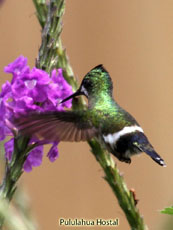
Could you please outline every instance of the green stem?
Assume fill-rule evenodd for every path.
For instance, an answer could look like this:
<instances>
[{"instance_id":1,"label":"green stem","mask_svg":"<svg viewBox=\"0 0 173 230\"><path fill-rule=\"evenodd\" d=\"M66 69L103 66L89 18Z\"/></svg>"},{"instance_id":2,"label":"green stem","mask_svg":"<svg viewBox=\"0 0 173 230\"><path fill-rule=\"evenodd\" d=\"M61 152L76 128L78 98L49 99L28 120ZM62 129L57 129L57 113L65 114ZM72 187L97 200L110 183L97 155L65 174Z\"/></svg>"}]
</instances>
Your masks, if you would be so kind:
<instances>
[{"instance_id":1,"label":"green stem","mask_svg":"<svg viewBox=\"0 0 173 230\"><path fill-rule=\"evenodd\" d=\"M17 185L16 185L19 179L23 172L23 166L28 155L30 151L38 145L37 143L29 145L28 146L29 140L29 138L23 137L17 137L19 138L14 138L14 150L12 155L12 159L9 163L6 159L5 171L5 175L2 183L0 187L0 202L3 202L3 200L7 202L10 202L11 200L12 199L17 187ZM1 230L4 222L4 214L2 213L0 213L0 228Z\"/></svg>"},{"instance_id":2,"label":"green stem","mask_svg":"<svg viewBox=\"0 0 173 230\"><path fill-rule=\"evenodd\" d=\"M67 81L70 83L75 91L77 88L77 83L75 79L74 80L74 75L71 67L68 60L65 49L63 48L60 36L62 29L62 17L64 13L65 7L65 5L64 0L51 0L46 9L45 8L46 4L43 4L44 0L40 1L41 0L33 0L34 4L36 7L37 13L36 11L37 17L42 28L42 42L39 51L38 57L36 63L37 68L39 68L45 70L50 73L54 68L62 68L63 70L63 75ZM44 11L44 15L42 15L43 13Z\"/></svg>"},{"instance_id":3,"label":"green stem","mask_svg":"<svg viewBox=\"0 0 173 230\"><path fill-rule=\"evenodd\" d=\"M24 137L20 137L18 138L14 138L14 149L11 162L6 161L5 170L5 175L2 183L0 187L0 202L4 200L11 201L12 198L16 189L16 184L23 172L23 165L25 161L28 154L27 148L29 141L29 139ZM4 216L2 215L0 215L0 228L1 230L4 222Z\"/></svg>"},{"instance_id":4,"label":"green stem","mask_svg":"<svg viewBox=\"0 0 173 230\"><path fill-rule=\"evenodd\" d=\"M49 72L54 68L63 68L64 72L64 76L67 81L72 85L74 92L77 88L77 81L75 80L73 72L68 60L65 50L63 48L62 43L60 38L60 34L62 30L62 16L64 12L65 4L65 0L50 0L48 7L46 12L45 8L44 1L36 0L32 0L36 6L37 14L38 19L43 30L42 33L42 43L40 48L38 57L37 62L37 67L44 69ZM136 206L133 195L132 194L127 187L122 176L120 174L118 169L115 165L110 155L111 154L107 154L96 140L90 140L89 144L91 148L91 151L103 169L105 173L105 179L109 184L118 200L120 206L124 212L131 228L131 230L143 230L148 229L144 223L143 219L140 215L139 211ZM73 109L80 109L85 106L84 101L80 101ZM42 15L43 12L46 15ZM47 19L45 22L45 17Z\"/></svg>"},{"instance_id":5,"label":"green stem","mask_svg":"<svg viewBox=\"0 0 173 230\"><path fill-rule=\"evenodd\" d=\"M147 228L144 223L143 219L140 215L139 211L136 206L134 198L132 194L128 189L125 183L123 178L120 173L118 169L110 155L111 154L107 154L96 140L92 140L89 142L90 148L91 146L91 151L103 169L105 173L105 179L112 189L114 194L116 195L118 201L120 206L124 212L129 223L131 227L131 230L143 230L147 229Z\"/></svg>"}]
</instances>

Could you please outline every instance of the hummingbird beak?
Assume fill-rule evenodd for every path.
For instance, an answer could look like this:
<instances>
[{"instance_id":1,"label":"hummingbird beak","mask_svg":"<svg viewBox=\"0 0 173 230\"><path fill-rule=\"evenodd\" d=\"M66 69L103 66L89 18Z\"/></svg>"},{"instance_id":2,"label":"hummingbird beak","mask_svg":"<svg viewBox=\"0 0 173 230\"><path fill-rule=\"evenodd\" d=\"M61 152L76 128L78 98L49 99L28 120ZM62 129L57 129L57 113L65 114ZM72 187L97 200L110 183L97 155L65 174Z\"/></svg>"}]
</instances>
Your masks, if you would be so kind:
<instances>
[{"instance_id":1,"label":"hummingbird beak","mask_svg":"<svg viewBox=\"0 0 173 230\"><path fill-rule=\"evenodd\" d=\"M60 104L65 102L66 101L67 101L77 96L82 95L83 95L83 92L81 92L80 87L77 91L68 97L64 99L60 102Z\"/></svg>"}]
</instances>

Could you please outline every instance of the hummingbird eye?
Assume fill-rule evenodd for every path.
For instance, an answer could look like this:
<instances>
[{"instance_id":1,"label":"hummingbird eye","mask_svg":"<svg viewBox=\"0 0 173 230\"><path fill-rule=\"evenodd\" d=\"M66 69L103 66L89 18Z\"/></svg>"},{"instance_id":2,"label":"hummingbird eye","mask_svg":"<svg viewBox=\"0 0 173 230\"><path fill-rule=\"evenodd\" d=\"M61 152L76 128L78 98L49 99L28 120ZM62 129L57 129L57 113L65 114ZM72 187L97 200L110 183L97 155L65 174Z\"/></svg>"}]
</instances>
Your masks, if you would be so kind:
<instances>
[{"instance_id":1,"label":"hummingbird eye","mask_svg":"<svg viewBox=\"0 0 173 230\"><path fill-rule=\"evenodd\" d=\"M86 87L84 88L88 88L92 87L92 83L89 79L85 79L83 83L83 85Z\"/></svg>"}]
</instances>

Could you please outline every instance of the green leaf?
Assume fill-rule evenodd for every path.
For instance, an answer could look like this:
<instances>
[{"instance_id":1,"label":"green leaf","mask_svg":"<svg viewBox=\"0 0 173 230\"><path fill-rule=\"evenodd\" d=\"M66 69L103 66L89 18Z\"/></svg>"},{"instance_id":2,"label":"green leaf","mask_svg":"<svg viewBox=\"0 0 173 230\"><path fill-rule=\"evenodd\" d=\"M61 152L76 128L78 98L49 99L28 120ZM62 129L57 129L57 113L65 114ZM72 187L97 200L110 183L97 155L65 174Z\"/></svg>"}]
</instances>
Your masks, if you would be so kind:
<instances>
[{"instance_id":1,"label":"green leaf","mask_svg":"<svg viewBox=\"0 0 173 230\"><path fill-rule=\"evenodd\" d=\"M165 209L161 210L161 213L172 215L173 215L173 206L169 206L171 207L166 207Z\"/></svg>"}]
</instances>

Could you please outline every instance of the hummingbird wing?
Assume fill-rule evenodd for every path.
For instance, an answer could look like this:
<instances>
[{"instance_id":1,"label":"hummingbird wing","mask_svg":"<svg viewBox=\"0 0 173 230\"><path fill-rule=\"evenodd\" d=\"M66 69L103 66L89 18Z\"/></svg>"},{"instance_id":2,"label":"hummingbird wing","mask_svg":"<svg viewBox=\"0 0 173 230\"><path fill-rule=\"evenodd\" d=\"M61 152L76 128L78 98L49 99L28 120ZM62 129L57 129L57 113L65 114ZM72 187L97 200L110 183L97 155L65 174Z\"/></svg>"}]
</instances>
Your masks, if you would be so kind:
<instances>
[{"instance_id":1,"label":"hummingbird wing","mask_svg":"<svg viewBox=\"0 0 173 230\"><path fill-rule=\"evenodd\" d=\"M45 139L49 141L85 141L90 139L97 135L97 129L93 126L91 121L87 117L86 111L60 111L44 113L36 113L14 119L13 122L19 133L20 134L30 137L35 136L39 138Z\"/></svg>"}]
</instances>

